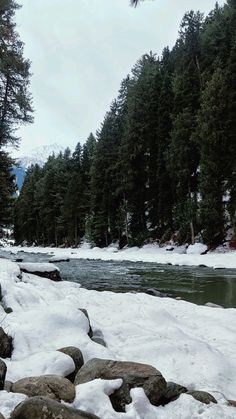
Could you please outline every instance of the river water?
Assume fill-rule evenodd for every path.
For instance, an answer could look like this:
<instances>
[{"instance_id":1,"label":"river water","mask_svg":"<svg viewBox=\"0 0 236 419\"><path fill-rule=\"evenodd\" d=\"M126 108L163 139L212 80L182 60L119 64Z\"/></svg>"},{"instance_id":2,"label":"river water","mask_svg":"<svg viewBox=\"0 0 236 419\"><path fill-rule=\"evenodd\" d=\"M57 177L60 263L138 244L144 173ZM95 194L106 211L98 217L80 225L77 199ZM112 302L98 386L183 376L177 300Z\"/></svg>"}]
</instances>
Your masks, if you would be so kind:
<instances>
[{"instance_id":1,"label":"river water","mask_svg":"<svg viewBox=\"0 0 236 419\"><path fill-rule=\"evenodd\" d=\"M154 263L109 261L78 259L71 259L70 262L55 263L60 268L62 279L80 283L84 288L97 290L101 291L106 290L117 292L147 292L148 289L154 288L173 297L180 297L185 300L199 304L203 304L210 302L221 305L227 308L232 307L236 308L236 270L224 269L216 270L212 268L159 265ZM39 254L34 254L19 252L17 257L21 258L26 262L48 262L51 255ZM13 261L17 256L8 254Z\"/></svg>"}]
</instances>

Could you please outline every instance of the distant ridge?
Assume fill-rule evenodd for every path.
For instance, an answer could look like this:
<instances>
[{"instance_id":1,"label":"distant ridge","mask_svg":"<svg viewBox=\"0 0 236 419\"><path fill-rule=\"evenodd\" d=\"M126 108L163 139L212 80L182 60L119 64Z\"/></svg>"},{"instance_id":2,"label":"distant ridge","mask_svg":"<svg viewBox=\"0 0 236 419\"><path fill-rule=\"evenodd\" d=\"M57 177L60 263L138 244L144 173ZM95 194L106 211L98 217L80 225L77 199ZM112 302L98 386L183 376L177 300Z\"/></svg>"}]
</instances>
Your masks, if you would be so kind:
<instances>
[{"instance_id":1,"label":"distant ridge","mask_svg":"<svg viewBox=\"0 0 236 419\"><path fill-rule=\"evenodd\" d=\"M41 168L45 163L49 156L55 154L56 157L60 152L64 152L65 148L55 142L54 144L38 147L31 150L28 155L25 155L16 159L19 166L13 168L13 172L16 178L16 182L19 193L20 192L24 183L24 181L27 169L32 165L38 164Z\"/></svg>"}]
</instances>

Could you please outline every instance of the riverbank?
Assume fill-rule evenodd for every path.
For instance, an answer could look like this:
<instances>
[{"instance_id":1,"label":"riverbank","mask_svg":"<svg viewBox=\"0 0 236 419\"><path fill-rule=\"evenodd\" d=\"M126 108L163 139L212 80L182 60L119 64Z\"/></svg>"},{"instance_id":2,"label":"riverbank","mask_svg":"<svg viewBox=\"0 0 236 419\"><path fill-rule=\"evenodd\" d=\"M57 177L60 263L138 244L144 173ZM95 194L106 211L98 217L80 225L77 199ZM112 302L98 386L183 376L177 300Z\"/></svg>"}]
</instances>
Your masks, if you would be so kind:
<instances>
[{"instance_id":1,"label":"riverbank","mask_svg":"<svg viewBox=\"0 0 236 419\"><path fill-rule=\"evenodd\" d=\"M236 336L236 309L209 308L167 298L162 299L143 294L117 294L110 292L99 292L83 289L77 284L64 281L55 283L48 279L25 273L20 278L20 269L16 263L0 259L0 280L4 307L10 307L13 311L7 315L2 307L0 313L1 325L6 333L13 337L14 350L11 357L5 360L7 367L7 379L14 382L24 377L52 374L66 376L73 371L74 365L70 357L57 351L60 347L77 346L82 352L85 362L93 358L133 361L152 365L160 371L167 381L173 381L190 389L209 391L219 403L206 405L185 394L181 395L179 399L163 407L153 407L142 391L132 391L132 402L127 406L126 413L118 413L113 410L108 395L120 382L112 380L106 382L99 380L76 386L76 400L70 405L92 413L103 419L123 418L132 419L144 419L166 418L170 419L209 418L235 418L236 409L227 405L226 399L236 399L236 379L235 375L236 363ZM25 396L0 391L0 411L7 419L14 408ZM93 331L104 338L106 347L92 341L88 335L89 327L87 318L78 308L87 309Z\"/></svg>"},{"instance_id":2,"label":"riverbank","mask_svg":"<svg viewBox=\"0 0 236 419\"><path fill-rule=\"evenodd\" d=\"M202 245L190 246L187 250L185 246L174 246L160 247L157 245L146 245L141 248L135 247L127 248L119 250L114 246L110 246L106 248L97 248L99 247L90 248L87 244L78 248L68 248L42 247L36 247L8 246L1 249L12 252L16 254L21 251L29 253L39 253L48 254L54 257L54 262L58 259L89 259L93 260L98 259L105 261L113 260L115 261L150 262L148 263L169 264L183 266L204 266L211 267L215 269L227 268L232 269L236 269L236 251L224 251L224 248L214 252L209 252L206 254L201 254L206 248Z\"/></svg>"}]
</instances>

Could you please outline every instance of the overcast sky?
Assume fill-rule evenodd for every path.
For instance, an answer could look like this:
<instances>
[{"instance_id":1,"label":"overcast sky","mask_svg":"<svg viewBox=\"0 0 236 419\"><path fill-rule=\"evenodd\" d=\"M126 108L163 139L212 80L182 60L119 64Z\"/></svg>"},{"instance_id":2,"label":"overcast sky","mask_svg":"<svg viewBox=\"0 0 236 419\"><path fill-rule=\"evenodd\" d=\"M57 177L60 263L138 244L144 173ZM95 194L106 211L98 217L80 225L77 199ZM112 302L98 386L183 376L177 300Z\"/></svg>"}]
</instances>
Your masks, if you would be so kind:
<instances>
[{"instance_id":1,"label":"overcast sky","mask_svg":"<svg viewBox=\"0 0 236 419\"><path fill-rule=\"evenodd\" d=\"M25 56L32 61L32 74L31 91L34 99L35 119L34 124L20 129L22 138L19 154L24 154L34 147L55 143L74 148L77 142L84 143L90 132L94 132L98 129L111 102L116 96L122 79L128 74L135 63L144 53L151 51L161 54L164 47L168 45L172 47L177 37L179 24L185 11L192 9L208 13L214 6L216 0L146 0L135 9L129 6L129 0L21 0L22 8L17 14L18 31L25 44ZM220 5L225 2L220 0Z\"/></svg>"}]
</instances>

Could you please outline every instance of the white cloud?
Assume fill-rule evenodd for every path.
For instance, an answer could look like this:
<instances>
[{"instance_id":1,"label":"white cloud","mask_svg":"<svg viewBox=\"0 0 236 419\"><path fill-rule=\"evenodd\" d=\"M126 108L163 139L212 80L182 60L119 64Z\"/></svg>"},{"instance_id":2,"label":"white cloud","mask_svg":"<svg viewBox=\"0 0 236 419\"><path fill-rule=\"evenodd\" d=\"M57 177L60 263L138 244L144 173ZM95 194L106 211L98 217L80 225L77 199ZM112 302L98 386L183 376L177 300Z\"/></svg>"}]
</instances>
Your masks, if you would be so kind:
<instances>
[{"instance_id":1,"label":"white cloud","mask_svg":"<svg viewBox=\"0 0 236 419\"><path fill-rule=\"evenodd\" d=\"M18 28L21 38L25 43L25 54L32 62L32 82L31 89L34 98L35 122L32 126L23 127L20 131L22 137L21 152L25 153L29 149L36 146L57 142L66 146L74 147L77 141L84 142L91 131L95 131L99 126L112 100L116 97L121 80L125 77L140 56L151 50L159 54L166 45L172 46L177 36L179 24L184 12L190 9L198 9L205 12L210 11L214 6L216 0L147 0L135 9L129 6L129 0L60 0L21 0L22 8L17 14Z\"/></svg>"}]
</instances>

